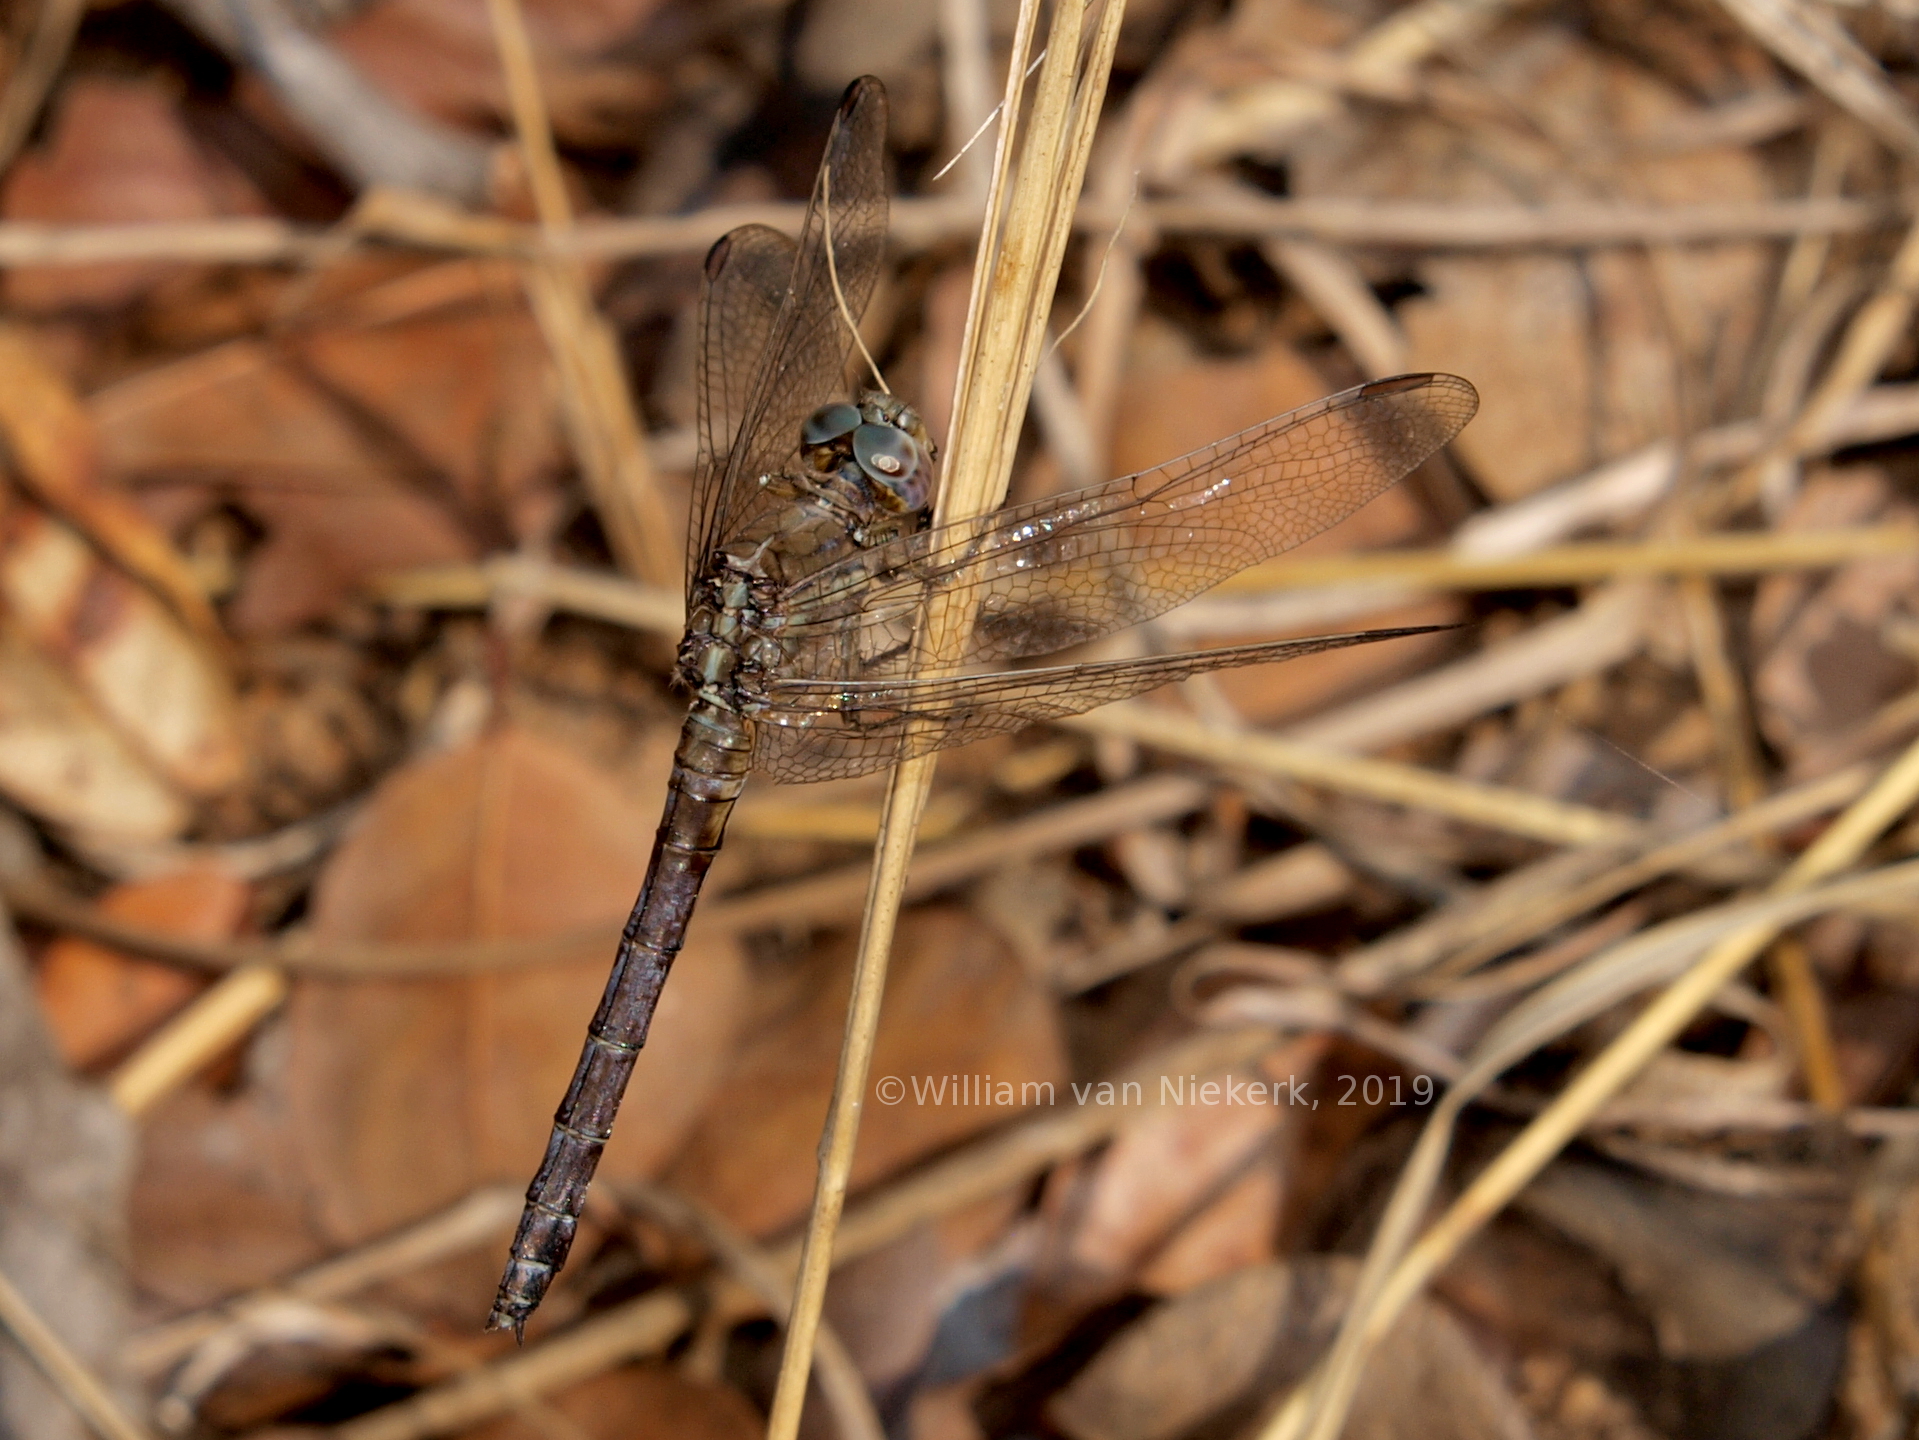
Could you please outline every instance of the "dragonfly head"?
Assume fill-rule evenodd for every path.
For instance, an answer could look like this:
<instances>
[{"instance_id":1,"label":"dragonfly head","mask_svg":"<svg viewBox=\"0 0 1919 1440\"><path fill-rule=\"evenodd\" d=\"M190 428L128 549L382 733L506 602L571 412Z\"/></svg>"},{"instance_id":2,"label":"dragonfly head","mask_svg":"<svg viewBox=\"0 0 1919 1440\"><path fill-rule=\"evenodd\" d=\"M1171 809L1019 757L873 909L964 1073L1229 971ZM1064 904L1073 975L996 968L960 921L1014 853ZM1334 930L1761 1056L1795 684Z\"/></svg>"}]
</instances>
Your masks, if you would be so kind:
<instances>
[{"instance_id":1,"label":"dragonfly head","mask_svg":"<svg viewBox=\"0 0 1919 1440\"><path fill-rule=\"evenodd\" d=\"M819 408L802 424L802 454L813 471L823 474L839 471L850 480L862 481L883 509L900 515L924 511L932 501L934 446L917 411L890 395L866 392L857 405L842 402Z\"/></svg>"}]
</instances>

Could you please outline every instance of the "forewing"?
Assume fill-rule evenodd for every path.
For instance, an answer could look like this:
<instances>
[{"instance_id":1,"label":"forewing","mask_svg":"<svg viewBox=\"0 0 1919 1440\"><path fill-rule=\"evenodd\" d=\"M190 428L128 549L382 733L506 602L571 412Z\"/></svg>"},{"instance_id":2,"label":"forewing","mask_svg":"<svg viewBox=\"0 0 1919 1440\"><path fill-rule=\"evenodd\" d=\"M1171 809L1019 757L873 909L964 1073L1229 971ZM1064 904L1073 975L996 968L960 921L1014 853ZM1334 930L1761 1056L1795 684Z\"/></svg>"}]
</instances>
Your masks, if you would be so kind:
<instances>
[{"instance_id":1,"label":"forewing","mask_svg":"<svg viewBox=\"0 0 1919 1440\"><path fill-rule=\"evenodd\" d=\"M765 283L779 256L764 227L748 227L722 240L710 259L701 315L702 436L708 454L702 459L689 538L689 592L716 548L747 526L761 507L776 502L758 485L759 476L792 466L803 419L842 391L842 377L853 340L846 316L857 322L872 294L883 255L888 209L884 162L887 104L881 83L865 77L850 86L836 116L800 236L774 294ZM740 312L742 337L729 329L730 309ZM833 287L835 274L846 306L844 314ZM741 244L725 249L734 236L744 237Z\"/></svg>"},{"instance_id":2,"label":"forewing","mask_svg":"<svg viewBox=\"0 0 1919 1440\"><path fill-rule=\"evenodd\" d=\"M712 247L706 259L697 327L699 352L696 376L698 435L686 569L688 602L708 556L708 535L715 522L729 459L752 400L752 387L761 357L768 353L792 275L797 247L792 239L768 227L750 224L729 232Z\"/></svg>"},{"instance_id":3,"label":"forewing","mask_svg":"<svg viewBox=\"0 0 1919 1440\"><path fill-rule=\"evenodd\" d=\"M935 679L844 683L790 679L771 682L766 693L771 708L754 715L754 767L784 782L808 782L862 774L902 760L1020 728L1029 723L1070 716L1211 670L1274 662L1331 649L1425 633L1447 627L1418 627L1362 632L1216 649L1170 656Z\"/></svg>"},{"instance_id":4,"label":"forewing","mask_svg":"<svg viewBox=\"0 0 1919 1440\"><path fill-rule=\"evenodd\" d=\"M1149 471L999 512L981 521L947 526L861 553L794 586L777 607L789 649L788 673L846 680L894 678L908 661L910 635L924 604L935 592L956 595L972 608L974 624L967 663L1049 653L1153 617L1326 529L1385 490L1458 434L1477 408L1477 394L1467 381L1450 375L1422 374L1368 383L1264 423Z\"/></svg>"}]
</instances>

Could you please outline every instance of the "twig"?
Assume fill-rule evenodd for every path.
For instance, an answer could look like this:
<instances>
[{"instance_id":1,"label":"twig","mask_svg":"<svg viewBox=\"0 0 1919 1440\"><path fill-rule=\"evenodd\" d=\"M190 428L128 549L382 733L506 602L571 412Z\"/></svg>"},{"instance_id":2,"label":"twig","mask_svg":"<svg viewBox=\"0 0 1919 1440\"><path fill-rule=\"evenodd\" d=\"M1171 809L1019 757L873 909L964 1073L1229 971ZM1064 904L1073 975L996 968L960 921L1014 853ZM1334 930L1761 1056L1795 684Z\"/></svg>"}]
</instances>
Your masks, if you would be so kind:
<instances>
[{"instance_id":1,"label":"twig","mask_svg":"<svg viewBox=\"0 0 1919 1440\"><path fill-rule=\"evenodd\" d=\"M1851 234L1901 225L1902 210L1891 202L1844 198L1669 206L1571 202L1537 207L1364 201L1327 198L1289 200L1239 197L1142 201L1131 226L1144 234L1163 232L1304 238L1339 246L1450 250L1529 248L1568 249L1788 238L1808 233ZM738 224L759 223L794 231L803 209L786 203L714 206L688 215L579 221L570 235L543 242L536 229L488 221L485 241L462 239L441 227L382 227L376 236L245 217L210 221L64 225L19 221L0 223L0 267L74 265L133 260L191 263L312 264L339 256L343 239L354 247L380 241L467 253L560 254L588 260L698 253ZM942 246L977 230L980 212L965 200L905 198L894 203L891 220L893 239L908 250ZM1105 202L1083 205L1072 223L1080 230L1110 234L1124 205ZM509 249L501 236L518 236Z\"/></svg>"},{"instance_id":2,"label":"twig","mask_svg":"<svg viewBox=\"0 0 1919 1440\"><path fill-rule=\"evenodd\" d=\"M168 0L169 6L248 69L259 74L321 152L357 186L387 185L430 192L477 205L486 201L491 145L467 132L415 112L372 83L340 50L302 26L282 0Z\"/></svg>"},{"instance_id":3,"label":"twig","mask_svg":"<svg viewBox=\"0 0 1919 1440\"><path fill-rule=\"evenodd\" d=\"M218 675L225 632L193 572L159 527L119 490L100 484L94 423L68 381L46 360L30 333L14 324L0 324L0 360L8 377L6 394L0 398L0 434L5 436L15 477L40 501L85 533L105 554L156 593L207 649L209 670Z\"/></svg>"},{"instance_id":4,"label":"twig","mask_svg":"<svg viewBox=\"0 0 1919 1440\"><path fill-rule=\"evenodd\" d=\"M150 1434L127 1414L107 1388L40 1317L6 1276L0 1273L0 1324L16 1341L50 1383L102 1440L151 1440Z\"/></svg>"},{"instance_id":5,"label":"twig","mask_svg":"<svg viewBox=\"0 0 1919 1440\"><path fill-rule=\"evenodd\" d=\"M1409 343L1395 318L1372 290L1355 264L1342 251L1317 240L1278 237L1267 241L1262 253L1327 323L1368 378L1382 378L1406 371Z\"/></svg>"}]
</instances>

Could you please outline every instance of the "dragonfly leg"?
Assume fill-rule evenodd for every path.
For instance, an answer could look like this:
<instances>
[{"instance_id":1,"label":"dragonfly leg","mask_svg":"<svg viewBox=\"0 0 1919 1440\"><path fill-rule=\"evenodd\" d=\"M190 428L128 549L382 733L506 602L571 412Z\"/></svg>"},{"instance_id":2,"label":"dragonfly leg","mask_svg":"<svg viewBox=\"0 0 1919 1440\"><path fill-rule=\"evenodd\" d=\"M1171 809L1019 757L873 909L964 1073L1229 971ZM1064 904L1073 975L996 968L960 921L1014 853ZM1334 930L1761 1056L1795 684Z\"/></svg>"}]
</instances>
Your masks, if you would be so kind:
<instances>
[{"instance_id":1,"label":"dragonfly leg","mask_svg":"<svg viewBox=\"0 0 1919 1440\"><path fill-rule=\"evenodd\" d=\"M593 1019L574 1077L556 1113L544 1159L532 1183L488 1323L488 1329L513 1329L518 1336L568 1255L593 1177L671 966L682 944L704 877L719 847L730 810L743 787L751 759L751 738L739 716L701 701L689 714L677 753L672 782L645 884L627 923L607 988Z\"/></svg>"}]
</instances>

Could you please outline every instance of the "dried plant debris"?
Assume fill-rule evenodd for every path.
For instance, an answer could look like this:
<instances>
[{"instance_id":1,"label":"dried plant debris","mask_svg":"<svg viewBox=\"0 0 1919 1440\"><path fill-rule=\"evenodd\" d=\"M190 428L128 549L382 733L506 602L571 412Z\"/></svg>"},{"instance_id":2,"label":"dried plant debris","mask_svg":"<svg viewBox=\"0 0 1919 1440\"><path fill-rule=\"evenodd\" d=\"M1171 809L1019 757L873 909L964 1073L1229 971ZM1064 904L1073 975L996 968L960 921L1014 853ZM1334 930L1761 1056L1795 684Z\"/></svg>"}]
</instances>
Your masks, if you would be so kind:
<instances>
[{"instance_id":1,"label":"dried plant debris","mask_svg":"<svg viewBox=\"0 0 1919 1440\"><path fill-rule=\"evenodd\" d=\"M833 1355L802 1432L914 1440L1285 1440L1448 1435L1583 1440L1892 1440L1919 1419L1919 343L1919 247L1905 179L1919 144L1919 40L1910 3L1605 0L1133 0L1024 418L1007 415L1013 503L1037 507L1402 370L1461 374L1482 402L1452 443L1335 525L1187 604L1059 657L1106 666L1381 627L1422 633L1192 678L1079 720L1001 732L941 758L898 928L826 1315ZM891 213L837 211L864 347L946 456L1015 6L782 0L24 0L0 18L0 962L0 1299L0 1436L261 1434L742 1437L763 1432L838 1057L885 777L752 786L732 821L563 1273L519 1348L479 1331L513 1224L642 872L678 734L682 531L711 482L707 425L746 391L698 323L703 253L742 222L796 235L840 90L874 74L891 101L866 177ZM1044 559L1112 612L1134 610L1106 549ZM747 245L776 303L789 250L762 229ZM1253 519L1193 543L1193 574L1211 569ZM1212 492L1178 498L1191 530L1221 511Z\"/></svg>"}]
</instances>

